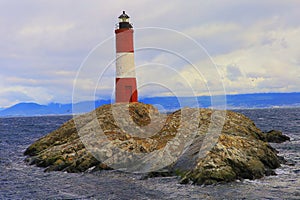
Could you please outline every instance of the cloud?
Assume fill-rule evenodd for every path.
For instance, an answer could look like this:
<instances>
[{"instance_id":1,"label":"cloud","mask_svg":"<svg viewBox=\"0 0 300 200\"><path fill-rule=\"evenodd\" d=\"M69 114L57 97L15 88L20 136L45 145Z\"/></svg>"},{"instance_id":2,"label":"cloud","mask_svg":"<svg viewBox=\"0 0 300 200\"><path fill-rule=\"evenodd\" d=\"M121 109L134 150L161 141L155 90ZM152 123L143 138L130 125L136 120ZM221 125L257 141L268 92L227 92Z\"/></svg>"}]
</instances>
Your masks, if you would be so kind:
<instances>
[{"instance_id":1,"label":"cloud","mask_svg":"<svg viewBox=\"0 0 300 200\"><path fill-rule=\"evenodd\" d=\"M139 0L111 2L87 0L89 1L67 0L62 2L29 0L25 1L9 0L2 0L0 4L0 35L1 39L0 48L0 84L1 98L0 107L8 106L21 101L35 101L39 103L58 102L71 102L74 80L78 74L78 96L82 100L94 97L108 98L112 96L114 81L114 60L115 56L114 43L114 26L121 11L126 10L130 16L135 28L136 66L144 66L143 70L137 73L139 77L138 83L162 82L166 87L155 85L142 87L140 93L145 96L154 95L171 95L170 89L181 95L189 94L189 88L193 89L198 95L222 92L223 85L228 93L269 92L292 92L299 91L300 71L300 28L298 7L300 3L292 0L286 1L249 1L249 2L229 0L222 4L217 1L191 1L187 2L175 0L171 3L154 0L138 1ZM93 48L110 37L112 38L102 44L89 57L87 64L83 62ZM165 29L141 29L145 27L159 27L173 29L180 32L176 34ZM186 38L193 38L200 46ZM82 63L85 69L78 72ZM216 66L211 61L206 52L208 52ZM145 47L155 47L152 49L145 49Z\"/></svg>"},{"instance_id":2,"label":"cloud","mask_svg":"<svg viewBox=\"0 0 300 200\"><path fill-rule=\"evenodd\" d=\"M231 81L235 81L239 80L239 79L242 75L242 74L239 68L234 65L231 65L227 66L227 72L226 77Z\"/></svg>"},{"instance_id":3,"label":"cloud","mask_svg":"<svg viewBox=\"0 0 300 200\"><path fill-rule=\"evenodd\" d=\"M1 103L5 105L6 104L10 105L11 103L15 104L19 102L38 102L44 104L46 104L51 101L54 100L53 98L44 88L40 87L29 87L16 86L12 87L7 87L6 90L0 91L0 95L6 98L1 99L0 102Z\"/></svg>"}]
</instances>

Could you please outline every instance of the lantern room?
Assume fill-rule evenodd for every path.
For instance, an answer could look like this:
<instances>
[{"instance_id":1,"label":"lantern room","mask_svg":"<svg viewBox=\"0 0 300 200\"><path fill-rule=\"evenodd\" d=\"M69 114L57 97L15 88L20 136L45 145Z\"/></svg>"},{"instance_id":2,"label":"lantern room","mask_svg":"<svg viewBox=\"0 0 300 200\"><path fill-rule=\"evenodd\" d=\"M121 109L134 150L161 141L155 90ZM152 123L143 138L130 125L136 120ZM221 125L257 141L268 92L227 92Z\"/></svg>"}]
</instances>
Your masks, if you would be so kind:
<instances>
[{"instance_id":1,"label":"lantern room","mask_svg":"<svg viewBox=\"0 0 300 200\"><path fill-rule=\"evenodd\" d=\"M118 17L119 19L119 23L117 29L121 29L126 28L124 29L129 29L134 28L131 26L133 25L129 23L129 18L130 18L125 12L124 10L123 13Z\"/></svg>"}]
</instances>

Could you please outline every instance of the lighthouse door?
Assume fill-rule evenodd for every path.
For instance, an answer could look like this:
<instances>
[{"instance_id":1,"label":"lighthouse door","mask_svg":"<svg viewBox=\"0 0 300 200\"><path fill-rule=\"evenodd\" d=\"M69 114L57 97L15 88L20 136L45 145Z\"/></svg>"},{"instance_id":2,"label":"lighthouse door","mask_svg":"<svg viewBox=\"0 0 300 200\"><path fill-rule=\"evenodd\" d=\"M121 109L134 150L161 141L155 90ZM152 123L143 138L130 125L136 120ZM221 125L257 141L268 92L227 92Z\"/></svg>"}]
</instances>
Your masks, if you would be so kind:
<instances>
[{"instance_id":1,"label":"lighthouse door","mask_svg":"<svg viewBox=\"0 0 300 200\"><path fill-rule=\"evenodd\" d=\"M125 95L126 101L131 102L132 102L132 86L125 86Z\"/></svg>"}]
</instances>

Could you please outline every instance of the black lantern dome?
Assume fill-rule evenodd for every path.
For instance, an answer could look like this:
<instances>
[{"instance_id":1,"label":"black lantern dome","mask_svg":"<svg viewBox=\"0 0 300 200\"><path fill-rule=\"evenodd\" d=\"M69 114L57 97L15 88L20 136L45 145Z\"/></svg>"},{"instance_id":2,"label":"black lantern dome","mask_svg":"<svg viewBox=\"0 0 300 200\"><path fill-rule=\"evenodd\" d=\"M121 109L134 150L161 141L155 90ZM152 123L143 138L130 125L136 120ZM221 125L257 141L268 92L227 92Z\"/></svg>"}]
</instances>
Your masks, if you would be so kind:
<instances>
[{"instance_id":1,"label":"black lantern dome","mask_svg":"<svg viewBox=\"0 0 300 200\"><path fill-rule=\"evenodd\" d=\"M126 28L128 29L133 28L131 24L129 22L129 18L130 18L125 12L124 10L123 13L118 17L119 19L119 29Z\"/></svg>"}]
</instances>

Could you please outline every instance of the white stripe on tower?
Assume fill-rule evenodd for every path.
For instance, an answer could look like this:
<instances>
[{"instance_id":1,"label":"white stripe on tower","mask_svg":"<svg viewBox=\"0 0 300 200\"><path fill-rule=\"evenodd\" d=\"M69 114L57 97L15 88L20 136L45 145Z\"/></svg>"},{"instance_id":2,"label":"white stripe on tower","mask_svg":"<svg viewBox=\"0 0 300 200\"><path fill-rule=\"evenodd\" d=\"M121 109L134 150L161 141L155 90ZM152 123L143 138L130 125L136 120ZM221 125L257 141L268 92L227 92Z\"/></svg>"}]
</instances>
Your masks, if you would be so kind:
<instances>
[{"instance_id":1,"label":"white stripe on tower","mask_svg":"<svg viewBox=\"0 0 300 200\"><path fill-rule=\"evenodd\" d=\"M134 53L130 52L122 52L118 53L117 52L117 57L116 64L117 68L116 69L116 77L119 78L134 78L136 77L135 70L134 57Z\"/></svg>"}]
</instances>

